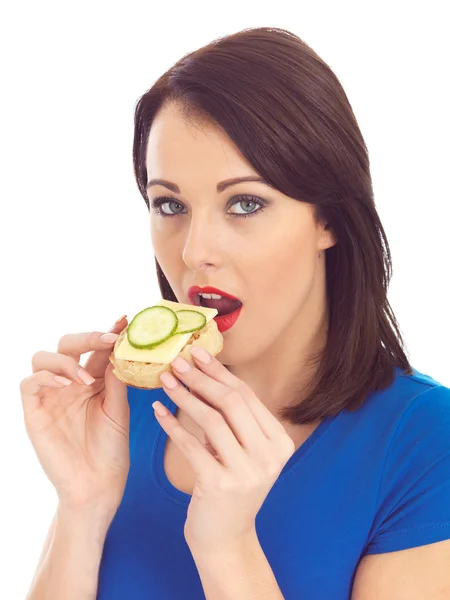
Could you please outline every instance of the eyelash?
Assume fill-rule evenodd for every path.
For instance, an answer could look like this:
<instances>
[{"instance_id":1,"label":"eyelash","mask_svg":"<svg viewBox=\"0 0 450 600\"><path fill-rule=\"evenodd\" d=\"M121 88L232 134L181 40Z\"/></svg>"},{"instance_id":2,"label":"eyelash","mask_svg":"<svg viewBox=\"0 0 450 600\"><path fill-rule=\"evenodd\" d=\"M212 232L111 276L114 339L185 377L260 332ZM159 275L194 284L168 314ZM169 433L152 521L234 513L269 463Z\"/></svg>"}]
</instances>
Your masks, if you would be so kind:
<instances>
[{"instance_id":1,"label":"eyelash","mask_svg":"<svg viewBox=\"0 0 450 600\"><path fill-rule=\"evenodd\" d=\"M251 213L245 213L241 214L233 213L229 213L233 216L239 218L243 217L245 218L253 216L260 212L262 212L267 205L262 199L249 195L242 195L235 197L235 201L231 206L245 201L249 201L257 204L260 208ZM186 213L179 213L169 214L161 212L161 205L172 202L182 205L183 204L176 199L169 196L160 196L152 200L151 205L154 210L155 208L158 215L164 217L173 217L180 216Z\"/></svg>"}]
</instances>

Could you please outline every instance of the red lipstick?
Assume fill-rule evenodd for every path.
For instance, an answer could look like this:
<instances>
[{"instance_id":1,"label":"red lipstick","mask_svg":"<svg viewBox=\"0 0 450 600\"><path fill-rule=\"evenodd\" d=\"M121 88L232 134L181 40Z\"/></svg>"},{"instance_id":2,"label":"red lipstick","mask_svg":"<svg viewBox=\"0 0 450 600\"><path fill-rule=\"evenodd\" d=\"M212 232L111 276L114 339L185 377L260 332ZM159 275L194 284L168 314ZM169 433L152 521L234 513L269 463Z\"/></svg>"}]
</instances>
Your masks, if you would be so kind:
<instances>
[{"instance_id":1,"label":"red lipstick","mask_svg":"<svg viewBox=\"0 0 450 600\"><path fill-rule=\"evenodd\" d=\"M240 300L232 295L217 288L209 286L204 287L196 286L191 286L188 290L188 296L192 303L196 300L198 300L198 294L201 293L215 294L241 302ZM199 304L194 303L198 306Z\"/></svg>"},{"instance_id":2,"label":"red lipstick","mask_svg":"<svg viewBox=\"0 0 450 600\"><path fill-rule=\"evenodd\" d=\"M239 302L239 306L233 312L223 315L218 315L213 319L215 320L219 330L222 333L231 328L236 322L240 315L242 308L242 303L239 299L232 295L217 288L209 286L202 287L196 286L191 286L188 290L187 294L191 303L196 306L201 306L199 293L216 294Z\"/></svg>"},{"instance_id":3,"label":"red lipstick","mask_svg":"<svg viewBox=\"0 0 450 600\"><path fill-rule=\"evenodd\" d=\"M223 333L232 327L236 322L240 315L242 308L242 304L238 309L228 314L220 316L218 314L214 319L216 322L219 332Z\"/></svg>"}]
</instances>

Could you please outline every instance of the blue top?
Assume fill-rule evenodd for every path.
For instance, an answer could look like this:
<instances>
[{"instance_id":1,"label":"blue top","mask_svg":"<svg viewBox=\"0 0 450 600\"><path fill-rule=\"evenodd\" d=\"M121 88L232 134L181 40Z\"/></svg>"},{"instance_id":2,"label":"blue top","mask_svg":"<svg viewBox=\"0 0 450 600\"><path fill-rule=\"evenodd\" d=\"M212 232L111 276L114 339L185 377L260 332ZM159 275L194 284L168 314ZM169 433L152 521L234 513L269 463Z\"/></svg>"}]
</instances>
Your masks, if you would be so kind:
<instances>
[{"instance_id":1,"label":"blue top","mask_svg":"<svg viewBox=\"0 0 450 600\"><path fill-rule=\"evenodd\" d=\"M357 564L364 555L396 551L450 539L450 389L415 370L413 376L403 375L397 368L395 381L387 390L369 395L357 412L342 411L336 416L325 419L288 461L257 516L256 524L259 540L286 600L349 600ZM128 387L128 394L131 411L131 465L124 497L107 535L99 576L98 600L199 600L205 597L196 568L183 534L190 496L173 487L164 472L163 461L167 435L155 419L151 403L158 399L174 413L177 407L161 388L152 391Z\"/></svg>"}]
</instances>

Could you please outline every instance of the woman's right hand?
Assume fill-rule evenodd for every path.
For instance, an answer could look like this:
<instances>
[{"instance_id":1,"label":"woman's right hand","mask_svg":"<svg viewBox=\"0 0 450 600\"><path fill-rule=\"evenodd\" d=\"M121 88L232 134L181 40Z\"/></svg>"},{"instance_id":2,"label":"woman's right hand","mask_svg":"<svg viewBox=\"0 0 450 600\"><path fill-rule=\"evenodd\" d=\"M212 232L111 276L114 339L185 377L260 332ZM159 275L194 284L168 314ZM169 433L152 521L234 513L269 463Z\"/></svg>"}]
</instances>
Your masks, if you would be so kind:
<instances>
[{"instance_id":1,"label":"woman's right hand","mask_svg":"<svg viewBox=\"0 0 450 600\"><path fill-rule=\"evenodd\" d=\"M112 519L122 499L129 469L129 409L126 386L112 374L113 366L108 360L115 341L101 341L102 332L67 334L59 340L57 353L39 351L31 357L33 374L21 381L20 386L27 433L45 472L56 489L60 505L70 510L101 510ZM111 328L110 333L119 334L128 323L124 316ZM80 378L86 371L96 379L93 383L83 382ZM92 351L83 371L80 363L81 355ZM71 382L68 387L55 380L54 376L61 376Z\"/></svg>"}]
</instances>

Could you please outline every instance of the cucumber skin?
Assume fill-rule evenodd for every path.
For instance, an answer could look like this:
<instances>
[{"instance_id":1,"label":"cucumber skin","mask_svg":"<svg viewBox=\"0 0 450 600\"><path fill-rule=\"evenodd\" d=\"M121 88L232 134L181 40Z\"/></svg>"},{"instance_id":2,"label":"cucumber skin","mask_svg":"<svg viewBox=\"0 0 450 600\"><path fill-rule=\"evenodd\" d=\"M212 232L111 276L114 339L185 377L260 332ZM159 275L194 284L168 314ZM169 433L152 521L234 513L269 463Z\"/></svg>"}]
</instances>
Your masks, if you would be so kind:
<instances>
[{"instance_id":1,"label":"cucumber skin","mask_svg":"<svg viewBox=\"0 0 450 600\"><path fill-rule=\"evenodd\" d=\"M198 331L204 327L205 327L207 321L206 316L199 312L200 311L181 309L183 310L177 311L176 310L176 314L177 314L181 312L194 312L200 315L204 318L202 325L194 328L181 331L175 331L177 332L172 335L179 335L188 333L192 333Z\"/></svg>"},{"instance_id":2,"label":"cucumber skin","mask_svg":"<svg viewBox=\"0 0 450 600\"><path fill-rule=\"evenodd\" d=\"M166 307L154 306L159 308L163 308L173 313L175 317L175 325L170 334L163 339L151 344L143 345L138 345L134 343L130 340L129 331L132 325L134 320L143 312L147 310L155 307L148 307L137 313L130 323L127 329L127 338L129 343L133 348L137 349L146 350L150 350L160 345L165 342L174 335L174 333L178 327L179 322L175 312L170 309L171 308Z\"/></svg>"}]
</instances>

